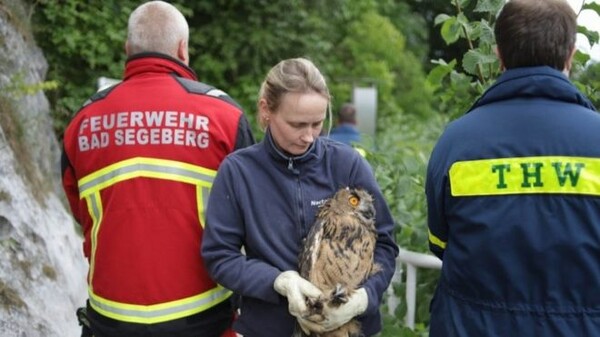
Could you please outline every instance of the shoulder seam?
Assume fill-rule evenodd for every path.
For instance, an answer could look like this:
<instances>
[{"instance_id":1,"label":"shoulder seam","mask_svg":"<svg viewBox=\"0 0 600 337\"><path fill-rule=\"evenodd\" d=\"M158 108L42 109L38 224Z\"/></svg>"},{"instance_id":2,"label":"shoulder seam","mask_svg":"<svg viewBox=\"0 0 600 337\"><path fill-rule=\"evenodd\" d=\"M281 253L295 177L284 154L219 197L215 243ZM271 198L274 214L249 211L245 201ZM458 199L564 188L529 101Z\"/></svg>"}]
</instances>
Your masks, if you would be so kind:
<instances>
[{"instance_id":1,"label":"shoulder seam","mask_svg":"<svg viewBox=\"0 0 600 337\"><path fill-rule=\"evenodd\" d=\"M99 91L94 94L84 103L82 107L84 107L96 101L101 100L107 97L110 92L120 84L121 83L118 83L105 89Z\"/></svg>"},{"instance_id":2,"label":"shoulder seam","mask_svg":"<svg viewBox=\"0 0 600 337\"><path fill-rule=\"evenodd\" d=\"M234 100L228 94L221 90L205 83L176 76L173 76L176 81L189 93L193 94L204 95L214 97L234 106L242 111L241 106Z\"/></svg>"}]
</instances>

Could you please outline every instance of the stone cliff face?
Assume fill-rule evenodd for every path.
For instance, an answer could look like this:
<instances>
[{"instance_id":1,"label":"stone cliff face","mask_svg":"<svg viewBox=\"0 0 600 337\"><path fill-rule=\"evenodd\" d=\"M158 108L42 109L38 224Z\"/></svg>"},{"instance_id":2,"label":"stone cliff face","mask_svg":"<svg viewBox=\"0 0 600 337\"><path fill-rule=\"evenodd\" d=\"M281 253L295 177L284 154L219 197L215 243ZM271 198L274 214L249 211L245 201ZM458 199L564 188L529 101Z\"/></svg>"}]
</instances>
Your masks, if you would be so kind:
<instances>
[{"instance_id":1,"label":"stone cliff face","mask_svg":"<svg viewBox=\"0 0 600 337\"><path fill-rule=\"evenodd\" d=\"M87 264L81 252L82 239L76 232L77 227L65 206L60 185L60 148L53 132L48 102L42 91L30 95L25 88L44 81L48 66L40 49L36 47L31 34L22 22L26 19L25 8L20 1L0 1L0 108L0 336L7 337L13 336L40 337L63 336L70 337L79 336L80 330L76 322L75 311L77 307L83 305L86 297L86 282Z\"/></svg>"}]
</instances>

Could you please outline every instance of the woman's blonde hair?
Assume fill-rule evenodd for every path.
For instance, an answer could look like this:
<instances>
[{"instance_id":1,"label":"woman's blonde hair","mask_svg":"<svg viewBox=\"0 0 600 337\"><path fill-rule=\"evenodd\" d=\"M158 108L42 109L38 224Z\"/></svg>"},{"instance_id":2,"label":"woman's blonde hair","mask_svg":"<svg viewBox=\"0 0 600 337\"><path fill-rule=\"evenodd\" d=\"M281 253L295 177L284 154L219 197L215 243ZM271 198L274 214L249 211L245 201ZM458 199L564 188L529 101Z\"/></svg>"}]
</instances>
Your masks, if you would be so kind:
<instances>
[{"instance_id":1,"label":"woman's blonde hair","mask_svg":"<svg viewBox=\"0 0 600 337\"><path fill-rule=\"evenodd\" d=\"M288 93L302 93L315 92L321 95L330 101L331 97L324 77L314 63L305 58L294 58L281 61L270 70L262 84L259 93L258 101L260 105L261 98L265 100L269 111L274 112L278 109L282 101L284 95ZM260 106L258 106L259 116L258 115L260 127L265 129L268 123L265 116L260 112ZM331 119L331 104L328 104L328 112Z\"/></svg>"}]
</instances>

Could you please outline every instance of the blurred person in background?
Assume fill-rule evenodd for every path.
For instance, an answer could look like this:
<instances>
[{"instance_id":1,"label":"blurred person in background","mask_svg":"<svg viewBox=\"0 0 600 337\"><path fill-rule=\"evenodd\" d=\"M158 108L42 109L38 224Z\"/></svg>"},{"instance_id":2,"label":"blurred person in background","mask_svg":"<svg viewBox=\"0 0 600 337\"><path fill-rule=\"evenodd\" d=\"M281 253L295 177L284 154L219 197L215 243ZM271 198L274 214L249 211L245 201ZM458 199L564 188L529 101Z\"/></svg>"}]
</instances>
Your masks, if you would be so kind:
<instances>
[{"instance_id":1,"label":"blurred person in background","mask_svg":"<svg viewBox=\"0 0 600 337\"><path fill-rule=\"evenodd\" d=\"M328 138L350 145L356 144L361 142L361 136L359 131L356 125L357 124L356 117L356 110L355 106L351 103L344 103L341 107L338 113L337 125L331 131Z\"/></svg>"}]
</instances>

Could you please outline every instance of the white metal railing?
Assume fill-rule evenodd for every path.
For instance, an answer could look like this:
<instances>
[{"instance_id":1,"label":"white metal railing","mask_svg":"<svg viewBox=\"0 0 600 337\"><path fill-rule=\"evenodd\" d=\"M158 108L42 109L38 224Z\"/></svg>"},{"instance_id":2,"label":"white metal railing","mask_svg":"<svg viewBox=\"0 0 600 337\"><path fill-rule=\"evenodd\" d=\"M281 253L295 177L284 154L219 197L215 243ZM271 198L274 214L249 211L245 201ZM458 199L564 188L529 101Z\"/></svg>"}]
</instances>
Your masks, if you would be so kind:
<instances>
[{"instance_id":1,"label":"white metal railing","mask_svg":"<svg viewBox=\"0 0 600 337\"><path fill-rule=\"evenodd\" d=\"M396 271L392 280L392 283L388 289L388 313L394 316L394 312L399 303L399 299L394 295L393 286L394 283L400 283L402 280L403 265L406 265L406 293L405 297L407 309L405 320L405 325L411 329L414 329L416 305L417 267L418 268L441 269L442 261L433 255L414 252L399 248L399 254L396 261Z\"/></svg>"}]
</instances>

